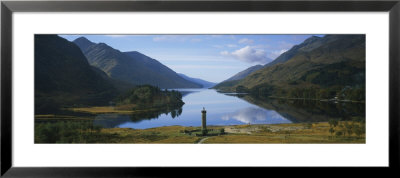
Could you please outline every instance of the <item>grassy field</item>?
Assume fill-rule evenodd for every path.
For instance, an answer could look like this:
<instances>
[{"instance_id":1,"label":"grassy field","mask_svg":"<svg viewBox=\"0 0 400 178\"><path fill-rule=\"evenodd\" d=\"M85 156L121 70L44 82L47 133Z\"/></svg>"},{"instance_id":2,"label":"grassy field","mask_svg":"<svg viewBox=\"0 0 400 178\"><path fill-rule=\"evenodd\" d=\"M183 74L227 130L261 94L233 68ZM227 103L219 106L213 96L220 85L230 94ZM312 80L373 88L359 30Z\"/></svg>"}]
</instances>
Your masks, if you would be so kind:
<instances>
[{"instance_id":1,"label":"grassy field","mask_svg":"<svg viewBox=\"0 0 400 178\"><path fill-rule=\"evenodd\" d=\"M209 138L203 143L365 143L365 135L355 136L354 134L350 136L336 136L335 133L329 133L330 125L326 122L320 122L322 123L306 124L285 124L263 125L246 125L226 127L225 129L229 134ZM339 127L337 130L340 131Z\"/></svg>"},{"instance_id":2,"label":"grassy field","mask_svg":"<svg viewBox=\"0 0 400 178\"><path fill-rule=\"evenodd\" d=\"M35 126L35 143L151 143L183 143L181 144L189 143L191 144L201 142L202 144L215 143L270 143L274 144L299 143L365 143L365 134L347 133L344 127L339 127L345 125L356 125L360 123L349 121L342 121L334 128L335 132L330 132L331 126L328 122L310 123L306 124L302 123L263 125L244 125L222 126L208 126L207 129L213 129L212 135L204 136L196 136L196 134L188 134L192 131L200 130L200 127L169 126L145 129L115 128L95 128L89 123L87 118L81 118L83 122L78 124L74 123L58 123L54 126L49 123ZM53 139L44 138L51 130L61 130L65 134ZM222 128L225 134L214 134L220 132ZM61 135L58 133L53 133L49 135ZM343 134L335 134L340 131ZM36 118L40 120L47 119L43 118L42 119ZM67 118L59 120L66 120Z\"/></svg>"}]
</instances>

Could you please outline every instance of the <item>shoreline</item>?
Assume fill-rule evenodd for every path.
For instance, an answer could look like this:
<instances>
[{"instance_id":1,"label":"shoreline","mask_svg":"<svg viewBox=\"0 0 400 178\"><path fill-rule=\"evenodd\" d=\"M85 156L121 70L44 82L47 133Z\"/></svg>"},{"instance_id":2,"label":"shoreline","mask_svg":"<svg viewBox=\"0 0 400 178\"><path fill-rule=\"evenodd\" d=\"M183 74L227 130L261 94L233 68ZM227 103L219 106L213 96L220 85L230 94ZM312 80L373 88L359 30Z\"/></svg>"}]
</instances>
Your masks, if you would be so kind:
<instances>
[{"instance_id":1,"label":"shoreline","mask_svg":"<svg viewBox=\"0 0 400 178\"><path fill-rule=\"evenodd\" d=\"M198 143L200 140L202 144L213 143L213 144L230 143L254 144L259 143L272 144L281 143L306 143L310 144L321 143L358 143L365 144L365 133L358 136L354 133L351 135L337 135L334 133L330 133L329 129L331 128L328 122L315 122L311 123L283 123L279 124L227 125L223 126L215 125L210 125L206 127L210 130L210 135L203 136L195 134L202 128L198 126L181 126L177 125L156 127L143 129L123 128L101 128L96 132L90 131L90 135L94 135L93 139L75 142L71 143L128 143L151 144L164 143L173 144ZM356 122L350 121L340 121L341 124L353 124ZM344 132L341 128L335 126L335 132ZM34 143L43 143L37 142Z\"/></svg>"},{"instance_id":2,"label":"shoreline","mask_svg":"<svg viewBox=\"0 0 400 178\"><path fill-rule=\"evenodd\" d=\"M119 114L129 114L145 112L154 111L156 111L160 108L156 108L137 110L129 110L117 109L117 107L115 106L96 106L94 107L88 107L70 108L65 108L65 110L67 110L75 112L80 112L94 114L112 114L110 113Z\"/></svg>"},{"instance_id":3,"label":"shoreline","mask_svg":"<svg viewBox=\"0 0 400 178\"><path fill-rule=\"evenodd\" d=\"M277 99L294 100L307 100L314 101L327 102L331 102L335 103L339 102L350 103L365 103L365 101L361 101L351 100L346 99L342 100L333 98L329 99L323 99L305 98L290 98L286 97L272 96L267 96L268 98ZM223 94L232 95L246 95L253 96L249 93L240 93L236 92L226 91L215 89L218 92Z\"/></svg>"}]
</instances>

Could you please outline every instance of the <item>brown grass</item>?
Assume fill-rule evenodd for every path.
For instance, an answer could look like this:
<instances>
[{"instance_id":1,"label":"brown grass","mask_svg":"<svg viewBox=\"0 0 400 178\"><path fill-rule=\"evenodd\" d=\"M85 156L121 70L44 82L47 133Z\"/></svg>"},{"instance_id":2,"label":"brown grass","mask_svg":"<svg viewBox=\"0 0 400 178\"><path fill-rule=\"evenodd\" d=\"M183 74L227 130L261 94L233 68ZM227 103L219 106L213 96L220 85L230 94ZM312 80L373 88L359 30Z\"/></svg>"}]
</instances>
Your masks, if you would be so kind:
<instances>
[{"instance_id":1,"label":"brown grass","mask_svg":"<svg viewBox=\"0 0 400 178\"><path fill-rule=\"evenodd\" d=\"M69 110L76 112L83 112L95 114L108 113L113 113L126 114L130 114L135 112L137 111L129 110L125 110L119 109L115 107L109 106L102 106L100 107L91 107L73 108L69 108Z\"/></svg>"},{"instance_id":2,"label":"brown grass","mask_svg":"<svg viewBox=\"0 0 400 178\"><path fill-rule=\"evenodd\" d=\"M349 137L347 136L332 136L329 132L329 124L325 122L311 124L313 125L310 129L306 124L285 124L263 125L247 125L225 126L209 126L210 129L216 129L225 128L227 134L218 136L212 136L202 143L270 143L276 144L287 143L365 143L365 135L363 135L359 138L353 135ZM102 129L101 133L114 134L119 136L118 143L197 143L202 137L191 136L182 133L183 130L187 130L200 129L198 127L168 126L166 127L162 127L146 129L124 129L120 128Z\"/></svg>"}]
</instances>

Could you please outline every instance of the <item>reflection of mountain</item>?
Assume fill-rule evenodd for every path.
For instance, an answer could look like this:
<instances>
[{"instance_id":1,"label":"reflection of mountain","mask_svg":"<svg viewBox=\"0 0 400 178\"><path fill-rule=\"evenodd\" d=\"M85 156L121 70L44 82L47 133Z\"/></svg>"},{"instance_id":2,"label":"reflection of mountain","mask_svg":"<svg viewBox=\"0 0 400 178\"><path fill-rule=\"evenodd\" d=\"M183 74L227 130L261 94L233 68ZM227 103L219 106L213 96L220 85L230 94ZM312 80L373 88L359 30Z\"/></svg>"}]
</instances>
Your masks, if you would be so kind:
<instances>
[{"instance_id":1,"label":"reflection of mountain","mask_svg":"<svg viewBox=\"0 0 400 178\"><path fill-rule=\"evenodd\" d=\"M269 110L273 110L277 112L282 116L294 122L312 122L327 121L331 119L349 120L352 117L365 117L365 104L351 103L341 103L323 102L311 100L284 100L274 99L262 100L254 98L250 96L246 95L246 96L240 98Z\"/></svg>"},{"instance_id":2,"label":"reflection of mountain","mask_svg":"<svg viewBox=\"0 0 400 178\"><path fill-rule=\"evenodd\" d=\"M252 107L248 107L248 108L241 109L233 113L227 114L223 116L222 117L223 120L228 120L233 119L239 121L243 123L260 124L267 124L286 123L290 123L290 121L286 119L274 111L267 111L263 109L259 108Z\"/></svg>"},{"instance_id":3,"label":"reflection of mountain","mask_svg":"<svg viewBox=\"0 0 400 178\"><path fill-rule=\"evenodd\" d=\"M199 92L205 90L203 89L190 89L180 88L178 89L171 89L169 90L174 90L179 91L182 95L182 97L184 97L190 94Z\"/></svg>"},{"instance_id":4,"label":"reflection of mountain","mask_svg":"<svg viewBox=\"0 0 400 178\"><path fill-rule=\"evenodd\" d=\"M179 91L182 95L182 97L184 97L190 94L195 93L200 91Z\"/></svg>"},{"instance_id":5,"label":"reflection of mountain","mask_svg":"<svg viewBox=\"0 0 400 178\"><path fill-rule=\"evenodd\" d=\"M125 123L137 123L146 120L158 119L162 114L170 114L172 118L178 117L182 112L182 108L178 108L180 109L175 109L163 111L156 111L142 112L129 115L113 114L101 114L97 116L96 117L94 121L94 125L99 125L105 128L115 128Z\"/></svg>"}]
</instances>

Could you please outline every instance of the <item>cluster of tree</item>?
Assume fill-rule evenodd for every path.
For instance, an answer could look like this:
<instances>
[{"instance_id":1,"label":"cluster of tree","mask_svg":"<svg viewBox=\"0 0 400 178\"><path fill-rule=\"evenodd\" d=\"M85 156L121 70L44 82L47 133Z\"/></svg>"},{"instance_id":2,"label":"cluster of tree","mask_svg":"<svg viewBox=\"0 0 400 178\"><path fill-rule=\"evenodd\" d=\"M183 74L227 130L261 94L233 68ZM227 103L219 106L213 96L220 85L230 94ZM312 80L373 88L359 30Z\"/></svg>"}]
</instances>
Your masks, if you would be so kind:
<instances>
[{"instance_id":1,"label":"cluster of tree","mask_svg":"<svg viewBox=\"0 0 400 178\"><path fill-rule=\"evenodd\" d=\"M137 86L130 90L126 93L116 98L116 105L131 105L134 107L131 109L145 109L162 108L166 107L170 108L181 107L184 103L182 100L182 94L179 92L174 90L168 91L170 90L162 90L156 86L146 85L140 85L142 86Z\"/></svg>"},{"instance_id":2,"label":"cluster of tree","mask_svg":"<svg viewBox=\"0 0 400 178\"><path fill-rule=\"evenodd\" d=\"M338 98L341 99L345 99L359 101L365 101L365 87L361 87L355 88L346 87L340 91L338 95Z\"/></svg>"},{"instance_id":3,"label":"cluster of tree","mask_svg":"<svg viewBox=\"0 0 400 178\"><path fill-rule=\"evenodd\" d=\"M275 91L275 87L271 85L264 83L251 88L250 89L244 86L240 85L235 88L235 91L238 93L248 93L254 96L266 97L269 96L273 95Z\"/></svg>"},{"instance_id":4,"label":"cluster of tree","mask_svg":"<svg viewBox=\"0 0 400 178\"><path fill-rule=\"evenodd\" d=\"M366 101L365 100L365 87L356 87L358 88L352 87L346 87L334 86L336 87L324 88L313 87L305 88L295 88L287 90L286 95L286 97L293 98L298 98L317 99L332 99L336 97L341 100Z\"/></svg>"},{"instance_id":5,"label":"cluster of tree","mask_svg":"<svg viewBox=\"0 0 400 178\"><path fill-rule=\"evenodd\" d=\"M363 62L346 61L341 62L330 64L320 68L310 70L305 73L299 80L310 82L317 85L325 87L329 87L339 85L344 86L348 85L361 84L365 84L365 63Z\"/></svg>"},{"instance_id":6,"label":"cluster of tree","mask_svg":"<svg viewBox=\"0 0 400 178\"><path fill-rule=\"evenodd\" d=\"M80 120L82 121L63 121L51 122L35 123L35 143L86 143L95 142L100 138L102 138L100 131L102 127L98 125L94 125L92 121L86 121Z\"/></svg>"},{"instance_id":7,"label":"cluster of tree","mask_svg":"<svg viewBox=\"0 0 400 178\"><path fill-rule=\"evenodd\" d=\"M240 85L236 87L236 92L241 93L248 93L256 97L260 98L272 96L278 97L291 98L317 99L331 99L336 98L342 100L365 101L365 86L352 87L346 86L345 87L341 86L335 86L327 88L323 88L315 86L304 87L281 88L265 83L263 84L257 85L249 89L244 86Z\"/></svg>"},{"instance_id":8,"label":"cluster of tree","mask_svg":"<svg viewBox=\"0 0 400 178\"><path fill-rule=\"evenodd\" d=\"M365 118L355 117L352 121L340 122L337 120L329 120L330 129L329 130L331 137L334 133L337 136L346 136L346 133L348 137L352 136L354 134L359 138L363 135L365 134L366 130Z\"/></svg>"}]
</instances>

